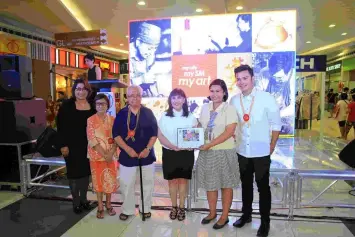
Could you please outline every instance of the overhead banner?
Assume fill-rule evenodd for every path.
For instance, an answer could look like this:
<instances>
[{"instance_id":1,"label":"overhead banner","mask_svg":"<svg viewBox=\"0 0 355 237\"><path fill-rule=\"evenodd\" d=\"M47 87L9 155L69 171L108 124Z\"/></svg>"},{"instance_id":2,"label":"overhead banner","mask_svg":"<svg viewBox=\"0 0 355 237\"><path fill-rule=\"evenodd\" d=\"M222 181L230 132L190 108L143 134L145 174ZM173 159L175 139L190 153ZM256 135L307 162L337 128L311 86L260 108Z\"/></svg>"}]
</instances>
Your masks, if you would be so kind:
<instances>
[{"instance_id":1,"label":"overhead banner","mask_svg":"<svg viewBox=\"0 0 355 237\"><path fill-rule=\"evenodd\" d=\"M25 40L7 36L3 34L0 34L0 53L5 54L13 54L18 55L27 56L27 43Z\"/></svg>"},{"instance_id":2,"label":"overhead banner","mask_svg":"<svg viewBox=\"0 0 355 237\"><path fill-rule=\"evenodd\" d=\"M55 42L57 47L67 48L70 47L91 46L95 46L104 45L108 44L107 33L108 32L104 29L99 29L101 30L83 31L75 32L61 33L55 34Z\"/></svg>"},{"instance_id":3,"label":"overhead banner","mask_svg":"<svg viewBox=\"0 0 355 237\"><path fill-rule=\"evenodd\" d=\"M182 88L188 96L189 111L199 118L201 108L204 103L209 103L209 84L216 78L223 79L227 85L230 97L241 92L236 85L234 70L238 66L247 64L254 68L255 81L257 89L266 91L273 95L278 102L283 124L281 134L294 135L295 106L296 26L296 11L292 10L282 11L260 12L244 14L231 14L178 17L129 21L129 73L131 84L142 86L143 92L143 104L152 109L158 119L167 108L167 98L173 88Z\"/></svg>"},{"instance_id":4,"label":"overhead banner","mask_svg":"<svg viewBox=\"0 0 355 237\"><path fill-rule=\"evenodd\" d=\"M296 57L296 71L299 72L325 72L327 68L327 59L326 55L308 55L304 56L298 55Z\"/></svg>"}]
</instances>

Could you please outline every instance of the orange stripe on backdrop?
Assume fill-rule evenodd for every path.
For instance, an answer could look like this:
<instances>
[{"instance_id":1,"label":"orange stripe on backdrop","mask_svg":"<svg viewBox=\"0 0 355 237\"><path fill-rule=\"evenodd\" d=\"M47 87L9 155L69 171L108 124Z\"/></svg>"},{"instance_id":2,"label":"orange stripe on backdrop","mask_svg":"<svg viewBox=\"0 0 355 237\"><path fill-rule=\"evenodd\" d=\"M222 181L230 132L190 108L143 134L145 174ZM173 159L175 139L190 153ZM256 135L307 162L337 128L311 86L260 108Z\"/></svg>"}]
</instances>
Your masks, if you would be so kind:
<instances>
[{"instance_id":1,"label":"orange stripe on backdrop","mask_svg":"<svg viewBox=\"0 0 355 237\"><path fill-rule=\"evenodd\" d=\"M217 76L217 54L209 54L207 55L189 55L173 56L172 59L173 70L172 71L172 88L180 88L184 90L188 97L204 97L208 96L209 92L209 85Z\"/></svg>"},{"instance_id":2,"label":"orange stripe on backdrop","mask_svg":"<svg viewBox=\"0 0 355 237\"><path fill-rule=\"evenodd\" d=\"M24 40L15 38L0 34L0 52L4 54L13 54L27 56L27 42Z\"/></svg>"}]
</instances>

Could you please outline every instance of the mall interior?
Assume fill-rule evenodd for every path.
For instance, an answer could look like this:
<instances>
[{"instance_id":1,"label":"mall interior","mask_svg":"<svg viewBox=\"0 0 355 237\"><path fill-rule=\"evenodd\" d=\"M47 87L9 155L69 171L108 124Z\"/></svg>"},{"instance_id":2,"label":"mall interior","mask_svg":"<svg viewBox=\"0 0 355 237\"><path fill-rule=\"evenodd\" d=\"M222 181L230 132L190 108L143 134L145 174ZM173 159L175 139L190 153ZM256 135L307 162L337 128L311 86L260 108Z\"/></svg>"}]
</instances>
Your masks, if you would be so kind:
<instances>
[{"instance_id":1,"label":"mall interior","mask_svg":"<svg viewBox=\"0 0 355 237\"><path fill-rule=\"evenodd\" d=\"M272 197L269 237L304 237L308 236L351 237L355 235L355 0L303 0L299 1L255 0L171 0L167 1L151 0L0 0L0 236L33 237L91 237L145 236L160 237L261 236L258 230L262 223L259 213L259 189L254 181L253 219L242 228L237 228L232 224L242 216L242 191L241 184L233 188L233 199L229 214L229 223L217 230L210 224L200 224L210 211L206 191L199 187L195 167L188 182L185 206L187 217L180 221L171 219L172 202L170 198L168 181L163 176L162 146L158 139L154 146L156 156L151 217L144 219L138 208L126 221L121 219L123 196L121 187L113 193L111 203L115 216L105 209L103 219L98 218L97 196L91 181L86 195L91 207L73 213L73 197L69 187L66 162L58 148L51 143L47 153L40 149L57 130L57 115L64 101L76 95L75 80L83 79L106 95L110 103L108 111L113 117L128 106L127 89L130 85L139 85L142 89L142 105L152 110L157 120L169 108L168 97L173 88L181 88L187 93L188 111L198 119L203 105L208 102L209 84L214 78L225 80L230 97L240 92L233 69L247 63L254 69L255 88L271 93L279 105L282 124L281 134L271 158L270 177L269 183ZM141 202L141 181L138 170L135 191L136 208ZM223 206L220 191L216 214L221 215ZM94 58L95 71L88 61L88 55ZM120 165L115 179L120 184ZM66 122L77 121L73 113ZM195 150L195 162L200 152ZM346 149L346 157L341 156Z\"/></svg>"}]
</instances>

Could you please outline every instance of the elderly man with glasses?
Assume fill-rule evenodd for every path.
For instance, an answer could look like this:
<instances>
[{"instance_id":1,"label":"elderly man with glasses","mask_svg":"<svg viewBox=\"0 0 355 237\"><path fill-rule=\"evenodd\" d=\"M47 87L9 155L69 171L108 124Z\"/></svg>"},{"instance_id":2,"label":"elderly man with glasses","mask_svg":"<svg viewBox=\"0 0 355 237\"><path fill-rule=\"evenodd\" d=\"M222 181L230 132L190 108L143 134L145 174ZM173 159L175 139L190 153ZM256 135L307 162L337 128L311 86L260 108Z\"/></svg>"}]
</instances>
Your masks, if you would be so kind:
<instances>
[{"instance_id":1,"label":"elderly man with glasses","mask_svg":"<svg viewBox=\"0 0 355 237\"><path fill-rule=\"evenodd\" d=\"M121 149L119 157L120 165L120 181L123 198L122 212L120 215L120 220L127 220L129 216L135 214L135 186L137 174L139 175L139 163L138 159L141 159L144 197L144 213L142 213L142 203L140 203L139 212L147 218L151 217L151 212L152 194L154 186L154 163L156 159L153 147L156 141L158 129L156 118L151 110L141 105L142 93L141 87L134 85L127 88L127 92L128 106L119 111L116 117L113 127L113 137Z\"/></svg>"}]
</instances>

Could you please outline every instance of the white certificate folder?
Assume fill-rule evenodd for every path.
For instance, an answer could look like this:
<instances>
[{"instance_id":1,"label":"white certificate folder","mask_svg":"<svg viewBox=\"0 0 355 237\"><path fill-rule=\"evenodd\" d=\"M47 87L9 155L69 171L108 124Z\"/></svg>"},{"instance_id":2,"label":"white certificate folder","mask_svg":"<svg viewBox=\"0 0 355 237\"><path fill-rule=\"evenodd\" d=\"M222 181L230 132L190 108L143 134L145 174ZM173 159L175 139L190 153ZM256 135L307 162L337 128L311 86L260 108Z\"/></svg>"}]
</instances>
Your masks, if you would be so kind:
<instances>
[{"instance_id":1,"label":"white certificate folder","mask_svg":"<svg viewBox=\"0 0 355 237\"><path fill-rule=\"evenodd\" d=\"M183 149L196 149L203 145L204 145L204 132L203 128L179 128L177 132L177 144L178 148Z\"/></svg>"}]
</instances>

